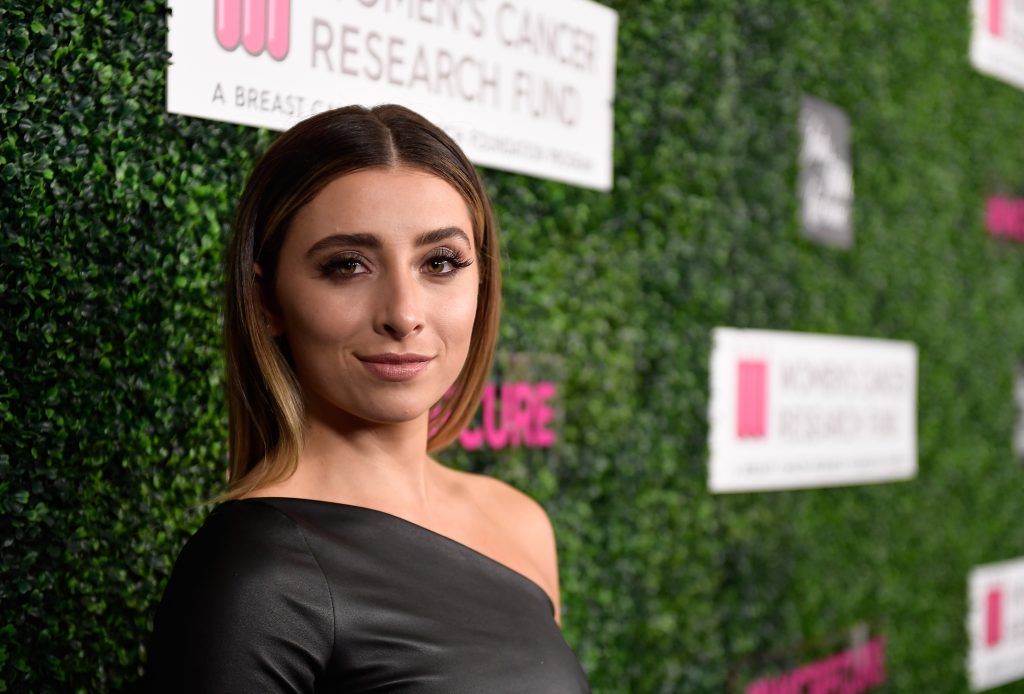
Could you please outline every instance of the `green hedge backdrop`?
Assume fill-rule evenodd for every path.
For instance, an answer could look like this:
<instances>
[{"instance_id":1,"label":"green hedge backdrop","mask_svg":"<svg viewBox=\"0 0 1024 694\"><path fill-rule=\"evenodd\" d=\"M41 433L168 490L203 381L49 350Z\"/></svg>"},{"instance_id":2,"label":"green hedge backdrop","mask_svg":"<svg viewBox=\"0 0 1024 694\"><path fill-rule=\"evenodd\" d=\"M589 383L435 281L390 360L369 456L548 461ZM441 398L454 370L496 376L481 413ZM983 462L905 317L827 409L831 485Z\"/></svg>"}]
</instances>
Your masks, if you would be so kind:
<instances>
[{"instance_id":1,"label":"green hedge backdrop","mask_svg":"<svg viewBox=\"0 0 1024 694\"><path fill-rule=\"evenodd\" d=\"M839 649L858 623L888 637L888 692L953 692L966 690L966 576L972 565L1024 555L1024 469L1012 454L1014 364L1024 356L1024 247L990 239L983 230L983 201L988 193L1024 194L1023 92L973 71L967 60L970 22L967 0L679 1L620 1L613 192L605 193L484 169L503 229L507 300L499 350L562 355L559 444L553 449L443 453L448 464L497 476L532 494L549 510L558 535L566 636L598 692L720 692ZM165 113L166 9L164 2L8 1L0 5L0 423L0 691L120 691L138 686L154 609L178 551L209 509L195 506L225 477L226 415L220 346L221 257L231 213L249 167L278 133ZM706 490L709 329L720 324L912 340L919 348L919 476L911 482L810 491L712 496ZM797 120L802 92L844 107L852 122L855 248L832 250L803 239L796 224Z\"/></svg>"}]
</instances>

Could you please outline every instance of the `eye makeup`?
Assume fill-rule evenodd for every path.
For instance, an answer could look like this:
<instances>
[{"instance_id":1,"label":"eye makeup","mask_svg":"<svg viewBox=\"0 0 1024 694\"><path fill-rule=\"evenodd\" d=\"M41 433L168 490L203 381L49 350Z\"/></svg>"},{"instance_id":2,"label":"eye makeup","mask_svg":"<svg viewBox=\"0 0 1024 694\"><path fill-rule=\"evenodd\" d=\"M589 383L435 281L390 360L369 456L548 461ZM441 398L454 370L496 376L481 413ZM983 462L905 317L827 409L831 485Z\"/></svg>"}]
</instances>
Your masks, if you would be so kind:
<instances>
[{"instance_id":1,"label":"eye makeup","mask_svg":"<svg viewBox=\"0 0 1024 694\"><path fill-rule=\"evenodd\" d=\"M448 264L452 269L446 272L433 273L428 274L445 275L453 275L461 269L470 266L473 261L468 259L457 251L445 247L441 247L433 251L426 259L426 263L440 262Z\"/></svg>"},{"instance_id":2,"label":"eye makeup","mask_svg":"<svg viewBox=\"0 0 1024 694\"><path fill-rule=\"evenodd\" d=\"M361 272L350 272L346 270L354 265L361 265L365 266L363 257L360 254L348 252L349 253L342 253L332 256L317 264L317 268L321 276L329 277L333 278L337 276L342 277L360 274L365 274L365 271Z\"/></svg>"},{"instance_id":3,"label":"eye makeup","mask_svg":"<svg viewBox=\"0 0 1024 694\"><path fill-rule=\"evenodd\" d=\"M336 279L342 279L368 273L366 260L361 254L349 251L336 254L317 264L317 269L321 276ZM439 263L442 268L446 265L451 269L439 271L427 270L426 274L440 277L453 276L462 269L472 264L473 260L469 259L459 251L446 247L439 247L430 252L424 261L424 267L437 268ZM363 271L355 271L355 266L363 266Z\"/></svg>"}]
</instances>

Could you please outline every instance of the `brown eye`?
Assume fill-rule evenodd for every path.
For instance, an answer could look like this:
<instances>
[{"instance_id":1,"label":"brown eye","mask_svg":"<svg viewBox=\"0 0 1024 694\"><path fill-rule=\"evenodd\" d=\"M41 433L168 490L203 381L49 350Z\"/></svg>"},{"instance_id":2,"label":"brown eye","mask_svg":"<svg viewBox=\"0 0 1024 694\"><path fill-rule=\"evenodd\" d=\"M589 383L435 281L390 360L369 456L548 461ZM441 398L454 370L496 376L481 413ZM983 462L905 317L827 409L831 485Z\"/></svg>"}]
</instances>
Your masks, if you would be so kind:
<instances>
[{"instance_id":1,"label":"brown eye","mask_svg":"<svg viewBox=\"0 0 1024 694\"><path fill-rule=\"evenodd\" d=\"M358 261L347 259L343 259L337 263L336 268L340 274L358 274L357 269L362 265Z\"/></svg>"},{"instance_id":2,"label":"brown eye","mask_svg":"<svg viewBox=\"0 0 1024 694\"><path fill-rule=\"evenodd\" d=\"M447 259L441 258L434 258L428 261L428 266L431 270L432 274L448 274L449 271L444 270L446 266L450 266L451 262Z\"/></svg>"},{"instance_id":3,"label":"brown eye","mask_svg":"<svg viewBox=\"0 0 1024 694\"><path fill-rule=\"evenodd\" d=\"M463 268L472 264L472 261L465 258L459 253L447 248L439 248L428 258L425 264L428 268L428 274L432 274L442 276L453 275Z\"/></svg>"},{"instance_id":4,"label":"brown eye","mask_svg":"<svg viewBox=\"0 0 1024 694\"><path fill-rule=\"evenodd\" d=\"M360 274L364 274L366 270L361 260L356 256L339 256L329 259L319 266L320 273L325 276L348 276Z\"/></svg>"}]
</instances>

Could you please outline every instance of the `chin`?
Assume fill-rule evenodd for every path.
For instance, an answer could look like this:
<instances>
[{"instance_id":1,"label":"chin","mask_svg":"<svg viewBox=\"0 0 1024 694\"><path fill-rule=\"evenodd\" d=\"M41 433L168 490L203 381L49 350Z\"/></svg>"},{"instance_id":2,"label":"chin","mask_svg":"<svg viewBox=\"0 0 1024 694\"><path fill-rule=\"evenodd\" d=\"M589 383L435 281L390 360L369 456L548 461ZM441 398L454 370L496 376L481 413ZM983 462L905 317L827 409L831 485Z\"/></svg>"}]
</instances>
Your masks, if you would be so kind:
<instances>
[{"instance_id":1,"label":"chin","mask_svg":"<svg viewBox=\"0 0 1024 694\"><path fill-rule=\"evenodd\" d=\"M415 420L427 414L435 401L424 398L397 397L393 398L382 397L372 402L363 402L357 407L346 406L342 403L337 403L336 407L349 413L359 419L376 424L397 424Z\"/></svg>"}]
</instances>

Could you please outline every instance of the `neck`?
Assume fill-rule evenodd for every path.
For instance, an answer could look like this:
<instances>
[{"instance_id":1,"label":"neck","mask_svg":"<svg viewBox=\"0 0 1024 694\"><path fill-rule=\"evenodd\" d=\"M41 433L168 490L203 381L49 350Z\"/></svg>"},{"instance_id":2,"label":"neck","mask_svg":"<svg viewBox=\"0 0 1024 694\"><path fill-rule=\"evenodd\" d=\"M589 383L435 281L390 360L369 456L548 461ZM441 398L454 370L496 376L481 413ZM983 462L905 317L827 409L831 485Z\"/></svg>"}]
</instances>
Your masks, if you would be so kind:
<instances>
[{"instance_id":1,"label":"neck","mask_svg":"<svg viewBox=\"0 0 1024 694\"><path fill-rule=\"evenodd\" d=\"M379 424L357 419L336 411L326 416L312 408L307 413L305 444L295 474L284 483L290 493L310 498L370 505L393 505L412 510L429 510L434 504L440 465L426 454L429 412L413 420L397 423Z\"/></svg>"}]
</instances>

